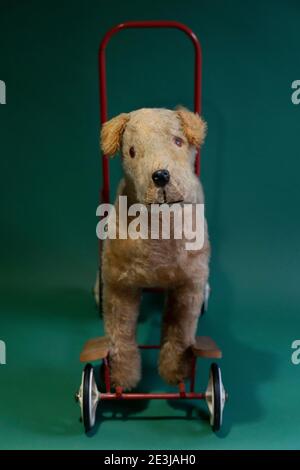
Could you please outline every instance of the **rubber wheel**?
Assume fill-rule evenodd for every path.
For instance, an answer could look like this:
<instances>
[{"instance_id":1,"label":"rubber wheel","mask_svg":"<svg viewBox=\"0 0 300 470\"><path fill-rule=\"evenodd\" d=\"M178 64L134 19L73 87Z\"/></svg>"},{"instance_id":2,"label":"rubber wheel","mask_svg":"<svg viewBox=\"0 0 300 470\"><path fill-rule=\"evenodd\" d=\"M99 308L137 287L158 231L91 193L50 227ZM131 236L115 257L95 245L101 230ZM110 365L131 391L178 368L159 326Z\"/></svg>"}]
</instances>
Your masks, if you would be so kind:
<instances>
[{"instance_id":1,"label":"rubber wheel","mask_svg":"<svg viewBox=\"0 0 300 470\"><path fill-rule=\"evenodd\" d=\"M102 289L102 285L101 268L99 268L99 281L98 286L99 300L99 304L98 309L100 318L104 317L103 316L103 302Z\"/></svg>"},{"instance_id":2,"label":"rubber wheel","mask_svg":"<svg viewBox=\"0 0 300 470\"><path fill-rule=\"evenodd\" d=\"M215 432L219 431L220 428L222 423L221 420L221 393L220 374L220 370L217 364L213 363L211 366L211 372L213 376L213 383L214 405L214 412L212 429Z\"/></svg>"},{"instance_id":3,"label":"rubber wheel","mask_svg":"<svg viewBox=\"0 0 300 470\"><path fill-rule=\"evenodd\" d=\"M204 298L203 303L201 307L201 311L200 316L202 316L206 313L208 309L208 305L210 294L210 286L208 282L207 282L204 289Z\"/></svg>"},{"instance_id":4,"label":"rubber wheel","mask_svg":"<svg viewBox=\"0 0 300 470\"><path fill-rule=\"evenodd\" d=\"M209 380L206 392L206 400L210 413L210 423L214 432L219 431L222 425L222 418L226 395L222 381L221 371L219 367L216 363L212 363L210 369Z\"/></svg>"},{"instance_id":5,"label":"rubber wheel","mask_svg":"<svg viewBox=\"0 0 300 470\"><path fill-rule=\"evenodd\" d=\"M99 395L96 383L94 377L94 370L91 364L87 364L84 369L83 373L82 382L82 418L85 430L86 433L90 431L93 427L95 423L96 417L96 413L98 402Z\"/></svg>"}]
</instances>

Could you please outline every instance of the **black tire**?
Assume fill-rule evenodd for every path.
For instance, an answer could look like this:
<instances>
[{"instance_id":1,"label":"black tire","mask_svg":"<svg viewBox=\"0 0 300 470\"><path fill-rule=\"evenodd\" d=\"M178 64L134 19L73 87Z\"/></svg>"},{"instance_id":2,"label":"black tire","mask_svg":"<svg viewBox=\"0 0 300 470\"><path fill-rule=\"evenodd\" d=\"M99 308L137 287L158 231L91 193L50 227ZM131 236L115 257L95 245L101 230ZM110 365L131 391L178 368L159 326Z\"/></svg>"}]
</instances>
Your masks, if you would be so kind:
<instances>
[{"instance_id":1,"label":"black tire","mask_svg":"<svg viewBox=\"0 0 300 470\"><path fill-rule=\"evenodd\" d=\"M95 306L96 311L97 310L100 317L101 319L102 317L102 292L101 273L101 269L99 266L98 273L98 282L96 286L94 284L93 287L91 289L91 293L93 297ZM97 302L96 297L96 293L98 296L99 302Z\"/></svg>"},{"instance_id":2,"label":"black tire","mask_svg":"<svg viewBox=\"0 0 300 470\"><path fill-rule=\"evenodd\" d=\"M93 408L93 386L92 386L94 378L94 370L92 364L86 364L83 372L82 393L82 416L85 432L88 433L93 427L95 423L95 418L96 412Z\"/></svg>"},{"instance_id":3,"label":"black tire","mask_svg":"<svg viewBox=\"0 0 300 470\"><path fill-rule=\"evenodd\" d=\"M210 295L210 287L208 282L207 282L204 289L204 297L203 302L201 307L200 316L202 316L207 312L208 308L209 299Z\"/></svg>"},{"instance_id":4,"label":"black tire","mask_svg":"<svg viewBox=\"0 0 300 470\"><path fill-rule=\"evenodd\" d=\"M213 380L213 397L214 401L213 420L212 428L214 432L216 432L220 430L222 422L222 412L221 410L222 406L221 399L222 401L221 393L220 370L219 366L215 363L214 362L211 366L211 372Z\"/></svg>"},{"instance_id":5,"label":"black tire","mask_svg":"<svg viewBox=\"0 0 300 470\"><path fill-rule=\"evenodd\" d=\"M102 297L102 292L101 275L101 269L99 266L99 276L98 289L99 301L98 310L100 318L102 318L102 304L103 306Z\"/></svg>"},{"instance_id":6,"label":"black tire","mask_svg":"<svg viewBox=\"0 0 300 470\"><path fill-rule=\"evenodd\" d=\"M205 305L204 301L201 307L201 311L200 314L201 318L206 312Z\"/></svg>"}]
</instances>

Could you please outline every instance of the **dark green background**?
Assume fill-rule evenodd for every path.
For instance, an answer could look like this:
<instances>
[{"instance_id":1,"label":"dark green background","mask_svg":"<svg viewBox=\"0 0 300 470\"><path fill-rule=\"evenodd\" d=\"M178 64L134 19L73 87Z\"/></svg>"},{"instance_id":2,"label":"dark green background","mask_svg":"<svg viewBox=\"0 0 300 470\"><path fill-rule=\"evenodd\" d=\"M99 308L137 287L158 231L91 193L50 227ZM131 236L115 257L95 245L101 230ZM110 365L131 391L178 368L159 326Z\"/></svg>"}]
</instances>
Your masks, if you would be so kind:
<instances>
[{"instance_id":1,"label":"dark green background","mask_svg":"<svg viewBox=\"0 0 300 470\"><path fill-rule=\"evenodd\" d=\"M7 84L7 104L0 106L1 197L0 268L1 282L0 305L0 338L7 343L7 364L0 366L0 448L172 448L176 449L267 448L299 448L300 407L300 367L291 364L291 342L300 337L299 238L300 107L291 103L291 82L299 78L300 4L297 0L282 1L150 0L142 1L68 1L0 0L0 78ZM203 49L203 113L210 131L203 152L202 178L206 193L208 219L213 251L211 270L212 297L208 314L201 322L200 331L213 336L224 349L223 378L231 397L225 410L223 431L217 437L209 430L204 403L194 410L190 420L186 416L192 405L157 402L103 407L105 419L92 438L86 437L78 420L79 412L72 399L80 381L81 371L78 355L84 341L102 331L90 292L97 266L96 211L101 174L98 145L99 123L97 61L98 44L105 31L118 22L134 19L174 19L188 24L199 36ZM114 38L108 48L109 116L144 106L172 107L180 103L190 107L192 103L192 46L179 31L127 31ZM144 342L158 340L161 309L160 299L145 297L138 336ZM144 356L144 380L140 388L158 390L164 387L156 377L155 356L147 352ZM206 386L209 364L205 361L198 367L199 386ZM119 162L112 163L112 186L116 185L119 174Z\"/></svg>"}]
</instances>

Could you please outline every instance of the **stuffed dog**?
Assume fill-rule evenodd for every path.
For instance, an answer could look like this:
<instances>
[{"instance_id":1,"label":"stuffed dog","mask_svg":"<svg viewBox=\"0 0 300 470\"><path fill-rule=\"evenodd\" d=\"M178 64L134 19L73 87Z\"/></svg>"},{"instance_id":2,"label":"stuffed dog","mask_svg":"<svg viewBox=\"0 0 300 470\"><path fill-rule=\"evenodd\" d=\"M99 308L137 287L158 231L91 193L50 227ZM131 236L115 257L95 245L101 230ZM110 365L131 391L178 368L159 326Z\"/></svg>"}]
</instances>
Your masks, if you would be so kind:
<instances>
[{"instance_id":1,"label":"stuffed dog","mask_svg":"<svg viewBox=\"0 0 300 470\"><path fill-rule=\"evenodd\" d=\"M139 350L136 341L136 329L142 290L146 288L163 288L166 292L166 303L162 321L161 346L159 358L159 373L168 383L175 384L189 376L191 364L191 347L195 340L195 334L203 300L205 286L208 278L210 250L206 222L204 226L204 242L201 249L186 251L184 239L133 239L107 238L104 244L102 257L103 315L106 335L109 341L111 376L112 384L129 390L136 386L141 376L141 366ZM121 154L124 172L124 177L119 185L118 195L127 196L128 204L141 203L149 207L154 204L187 204L204 203L202 187L194 171L194 165L197 148L203 143L206 132L206 125L200 116L183 108L175 110L145 108L115 117L103 125L101 133L101 143L104 154L111 157L118 153ZM118 215L119 200L117 196L115 208ZM116 223L118 228L119 219L117 215Z\"/></svg>"}]
</instances>

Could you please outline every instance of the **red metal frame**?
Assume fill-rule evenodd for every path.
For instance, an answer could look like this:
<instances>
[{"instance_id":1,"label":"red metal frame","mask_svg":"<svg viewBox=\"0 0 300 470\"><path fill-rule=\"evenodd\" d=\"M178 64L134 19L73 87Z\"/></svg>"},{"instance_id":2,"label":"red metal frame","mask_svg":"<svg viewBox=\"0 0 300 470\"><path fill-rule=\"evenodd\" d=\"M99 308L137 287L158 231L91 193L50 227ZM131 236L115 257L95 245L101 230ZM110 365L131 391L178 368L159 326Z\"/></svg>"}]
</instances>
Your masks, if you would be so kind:
<instances>
[{"instance_id":1,"label":"red metal frame","mask_svg":"<svg viewBox=\"0 0 300 470\"><path fill-rule=\"evenodd\" d=\"M132 21L119 24L108 31L105 35L100 45L98 55L99 79L100 119L102 125L107 121L108 117L107 89L106 70L106 48L111 38L117 33L124 29L141 28L170 28L182 31L191 41L194 47L195 58L194 61L194 112L201 114L202 71L202 55L201 46L197 37L193 31L185 25L176 21ZM127 400L146 399L205 399L205 393L194 393L195 384L196 362L196 357L193 357L192 367L190 381L190 392L186 392L184 382L178 384L178 393L124 393L120 387L117 387L115 393L111 392L110 374L109 367L109 356L103 360L105 385L106 393L100 393L102 400L106 400L123 399ZM102 162L103 184L100 198L102 203L108 203L110 198L109 164L109 160L106 155L102 155ZM200 177L200 150L198 149L195 162L195 173ZM140 345L139 349L159 349L160 345ZM99 246L99 253L101 257L101 240Z\"/></svg>"},{"instance_id":2,"label":"red metal frame","mask_svg":"<svg viewBox=\"0 0 300 470\"><path fill-rule=\"evenodd\" d=\"M163 392L151 393L141 393L143 392L135 393L124 393L121 387L116 387L115 394L111 392L110 374L109 365L109 355L103 361L105 385L105 392L100 392L99 396L101 400L114 400L118 399L127 400L138 400L161 399L171 400L172 399L205 399L205 393L196 393L194 390L195 385L196 363L197 358L193 355L192 362L192 367L190 379L190 392L186 392L185 386L184 382L179 382L178 387L178 392L176 393ZM140 345L139 349L160 349L160 346L156 345Z\"/></svg>"},{"instance_id":3,"label":"red metal frame","mask_svg":"<svg viewBox=\"0 0 300 470\"><path fill-rule=\"evenodd\" d=\"M181 396L180 393L120 393L119 395L116 393L100 393L100 400L113 400L117 399L126 400L138 400L163 399L169 400L176 399L205 399L205 393L189 393L191 392L185 394L185 396Z\"/></svg>"},{"instance_id":4,"label":"red metal frame","mask_svg":"<svg viewBox=\"0 0 300 470\"><path fill-rule=\"evenodd\" d=\"M98 55L99 79L100 114L101 125L107 121L108 117L107 91L106 70L106 48L111 38L117 33L124 29L141 28L170 28L179 30L186 34L191 41L194 47L195 56L194 75L194 112L201 114L202 69L202 55L201 46L197 37L193 31L185 25L176 21L132 21L119 24L108 31L105 35L100 45ZM103 154L102 160L103 186L101 196L101 202L105 203L109 202L110 189L109 178L109 159ZM200 175L200 151L198 150L195 163L195 171L198 176Z\"/></svg>"},{"instance_id":5,"label":"red metal frame","mask_svg":"<svg viewBox=\"0 0 300 470\"><path fill-rule=\"evenodd\" d=\"M109 42L114 35L124 29L141 28L161 28L176 29L182 31L191 41L194 47L194 112L201 114L202 77L202 52L200 43L197 37L193 31L185 25L176 21L132 21L119 24L112 28L106 33L101 42L98 53L99 88L100 108L100 120L102 125L107 121L108 117L107 89L106 70L106 48ZM102 155L102 165L103 183L100 195L100 203L108 203L110 198L109 160L106 155ZM195 173L200 177L200 149L198 149L195 161ZM102 241L99 239L99 267L101 263ZM100 276L99 277L99 297L101 300L101 295ZM152 290L157 292L157 288Z\"/></svg>"}]
</instances>

